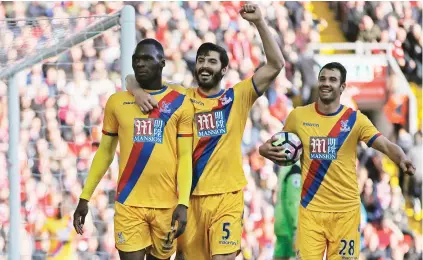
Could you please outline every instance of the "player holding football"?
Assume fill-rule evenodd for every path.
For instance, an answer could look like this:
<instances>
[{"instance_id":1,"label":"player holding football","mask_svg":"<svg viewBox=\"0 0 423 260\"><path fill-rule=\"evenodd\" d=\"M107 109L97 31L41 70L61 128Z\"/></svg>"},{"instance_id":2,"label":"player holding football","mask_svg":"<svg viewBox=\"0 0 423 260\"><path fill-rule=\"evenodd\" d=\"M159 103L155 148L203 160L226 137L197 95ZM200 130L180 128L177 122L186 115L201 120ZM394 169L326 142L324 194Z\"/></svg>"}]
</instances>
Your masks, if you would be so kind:
<instances>
[{"instance_id":1,"label":"player holding football","mask_svg":"<svg viewBox=\"0 0 423 260\"><path fill-rule=\"evenodd\" d=\"M115 205L115 241L121 259L143 260L147 253L147 259L169 259L176 249L176 242L173 235L178 236L184 231L187 219L187 213L192 177L192 119L194 111L192 105L187 97L162 85L162 70L165 65L163 46L154 39L146 39L138 43L132 58L132 65L138 85L153 96L158 103L158 107L148 114L143 114L135 103L134 98L129 92L117 92L108 99L104 112L103 133L99 148L95 156L77 208L74 214L74 227L79 234L83 234L83 224L88 211L88 202L101 179L104 175L113 159L118 141L120 145L119 180ZM178 220L178 229L175 235L172 228Z\"/></svg>"},{"instance_id":2,"label":"player holding football","mask_svg":"<svg viewBox=\"0 0 423 260\"><path fill-rule=\"evenodd\" d=\"M192 197L188 214L189 219L185 233L178 240L178 251L182 251L185 260L217 260L234 259L239 251L242 232L242 222L244 202L242 189L247 183L243 172L241 146L243 132L250 109L257 98L265 92L284 66L284 60L282 54L269 29L257 5L253 4L246 4L241 8L240 13L242 17L256 26L262 40L267 61L252 77L245 80L226 90L221 88L221 80L228 70L229 59L226 52L223 48L211 43L202 44L197 52L195 74L199 88L185 90L193 103L195 111L194 138ZM155 105L144 92L135 87L129 88L135 93L137 102L144 111L148 111ZM182 255L178 254L178 260Z\"/></svg>"},{"instance_id":3,"label":"player holding football","mask_svg":"<svg viewBox=\"0 0 423 260\"><path fill-rule=\"evenodd\" d=\"M333 62L325 65L320 71L318 77L318 90L319 96L317 102L307 106L298 107L291 112L286 121L284 131L291 132L299 136L303 145L303 154L301 162L302 174L302 188L298 222L297 239L296 243L297 251L297 259L312 260L321 260L327 247L327 259L358 259L360 248L360 201L356 173L356 148L359 141L367 142L367 145L385 154L405 172L410 175L414 175L415 169L402 150L396 145L380 134L367 117L359 111L355 111L340 104L340 96L346 85L346 69L339 63ZM281 155L279 147L271 147L272 140L269 140L259 148L261 155L277 163L285 161L285 156Z\"/></svg>"}]
</instances>

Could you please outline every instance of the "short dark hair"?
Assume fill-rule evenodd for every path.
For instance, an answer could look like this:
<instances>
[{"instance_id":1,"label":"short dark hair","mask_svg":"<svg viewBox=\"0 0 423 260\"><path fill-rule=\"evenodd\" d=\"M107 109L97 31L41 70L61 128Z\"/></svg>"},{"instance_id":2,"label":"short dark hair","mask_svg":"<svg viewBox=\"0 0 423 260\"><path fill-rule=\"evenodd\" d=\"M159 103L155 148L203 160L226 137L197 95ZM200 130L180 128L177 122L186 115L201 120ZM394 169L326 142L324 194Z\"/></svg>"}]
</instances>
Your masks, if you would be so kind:
<instances>
[{"instance_id":1,"label":"short dark hair","mask_svg":"<svg viewBox=\"0 0 423 260\"><path fill-rule=\"evenodd\" d=\"M332 70L336 69L340 72L341 76L341 80L340 78L341 84L344 84L346 82L346 78L347 72L344 66L341 64L337 62L330 62L325 65L320 69L319 74L320 76L320 74L323 69L327 69Z\"/></svg>"},{"instance_id":2,"label":"short dark hair","mask_svg":"<svg viewBox=\"0 0 423 260\"><path fill-rule=\"evenodd\" d=\"M224 48L213 43L207 42L205 43L203 43L199 48L197 52L196 59L197 60L200 55L207 55L210 51L214 51L219 53L220 59L221 65L222 63L222 68L223 68L227 67L229 63L229 59L226 51Z\"/></svg>"},{"instance_id":3,"label":"short dark hair","mask_svg":"<svg viewBox=\"0 0 423 260\"><path fill-rule=\"evenodd\" d=\"M153 45L160 54L164 57L164 49L161 43L158 41L152 38L147 38L142 40L137 44L136 49L144 45Z\"/></svg>"}]
</instances>

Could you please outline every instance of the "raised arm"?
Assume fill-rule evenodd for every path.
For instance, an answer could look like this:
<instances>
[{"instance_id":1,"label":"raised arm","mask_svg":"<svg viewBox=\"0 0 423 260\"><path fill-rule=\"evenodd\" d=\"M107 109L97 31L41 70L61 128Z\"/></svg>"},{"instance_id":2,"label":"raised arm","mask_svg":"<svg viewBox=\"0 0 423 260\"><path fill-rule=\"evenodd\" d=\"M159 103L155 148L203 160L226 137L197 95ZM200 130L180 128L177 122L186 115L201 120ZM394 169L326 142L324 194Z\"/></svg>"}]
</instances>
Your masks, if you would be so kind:
<instances>
[{"instance_id":1,"label":"raised arm","mask_svg":"<svg viewBox=\"0 0 423 260\"><path fill-rule=\"evenodd\" d=\"M245 4L240 11L241 16L246 20L253 23L256 27L258 31L262 41L265 54L266 58L266 63L256 71L253 77L253 80L256 88L259 93L260 94L264 93L269 87L272 82L278 75L284 66L285 62L282 53L269 28L261 12L259 7L255 4Z\"/></svg>"}]
</instances>

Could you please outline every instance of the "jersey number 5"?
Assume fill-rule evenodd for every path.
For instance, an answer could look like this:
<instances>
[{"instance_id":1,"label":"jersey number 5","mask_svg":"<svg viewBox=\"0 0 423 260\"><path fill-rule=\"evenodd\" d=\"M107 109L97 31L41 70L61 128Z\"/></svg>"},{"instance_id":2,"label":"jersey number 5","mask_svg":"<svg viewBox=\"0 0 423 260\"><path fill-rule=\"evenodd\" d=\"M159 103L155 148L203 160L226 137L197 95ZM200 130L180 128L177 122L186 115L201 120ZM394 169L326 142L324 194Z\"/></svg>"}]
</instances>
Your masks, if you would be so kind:
<instances>
[{"instance_id":1,"label":"jersey number 5","mask_svg":"<svg viewBox=\"0 0 423 260\"><path fill-rule=\"evenodd\" d=\"M229 222L225 222L224 224L223 222L222 231L226 234L223 236L222 237L223 240L227 240L230 236L230 232L229 228L230 224Z\"/></svg>"}]
</instances>

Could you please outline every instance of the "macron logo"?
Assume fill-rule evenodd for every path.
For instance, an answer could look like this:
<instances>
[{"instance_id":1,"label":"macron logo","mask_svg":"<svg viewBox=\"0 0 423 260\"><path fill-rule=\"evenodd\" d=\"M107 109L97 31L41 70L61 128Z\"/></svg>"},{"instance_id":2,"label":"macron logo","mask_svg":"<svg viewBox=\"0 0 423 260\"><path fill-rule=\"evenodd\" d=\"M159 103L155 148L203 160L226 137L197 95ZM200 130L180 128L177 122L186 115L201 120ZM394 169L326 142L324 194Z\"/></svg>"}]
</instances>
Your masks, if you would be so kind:
<instances>
[{"instance_id":1,"label":"macron logo","mask_svg":"<svg viewBox=\"0 0 423 260\"><path fill-rule=\"evenodd\" d=\"M204 103L200 101L190 98L190 100L193 104L197 104L203 106L204 106Z\"/></svg>"},{"instance_id":2,"label":"macron logo","mask_svg":"<svg viewBox=\"0 0 423 260\"><path fill-rule=\"evenodd\" d=\"M305 126L314 127L319 127L319 124L315 123L313 123L303 122L304 127Z\"/></svg>"}]
</instances>

